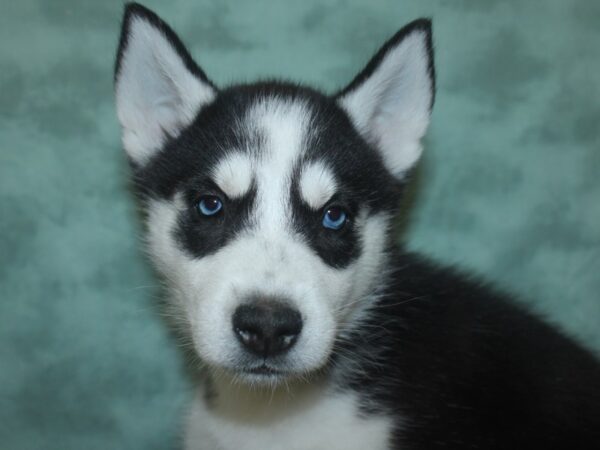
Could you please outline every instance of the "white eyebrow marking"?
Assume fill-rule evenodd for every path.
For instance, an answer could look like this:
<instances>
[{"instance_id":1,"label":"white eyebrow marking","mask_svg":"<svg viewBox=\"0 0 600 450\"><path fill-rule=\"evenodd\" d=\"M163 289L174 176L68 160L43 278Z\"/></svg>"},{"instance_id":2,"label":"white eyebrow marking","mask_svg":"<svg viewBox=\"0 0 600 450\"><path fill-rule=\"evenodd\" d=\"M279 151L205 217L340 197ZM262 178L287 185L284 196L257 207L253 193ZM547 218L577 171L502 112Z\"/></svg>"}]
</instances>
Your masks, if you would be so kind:
<instances>
[{"instance_id":1,"label":"white eyebrow marking","mask_svg":"<svg viewBox=\"0 0 600 450\"><path fill-rule=\"evenodd\" d=\"M219 162L216 168L213 172L213 178L215 182L224 193L230 198L239 198L244 196L250 189L252 182L253 174L252 163L248 156L241 153L237 152L229 155Z\"/></svg>"},{"instance_id":2,"label":"white eyebrow marking","mask_svg":"<svg viewBox=\"0 0 600 450\"><path fill-rule=\"evenodd\" d=\"M317 210L324 206L327 201L336 193L337 185L334 175L330 170L323 162L318 161L311 163L302 169L299 185L302 198L311 208Z\"/></svg>"}]
</instances>

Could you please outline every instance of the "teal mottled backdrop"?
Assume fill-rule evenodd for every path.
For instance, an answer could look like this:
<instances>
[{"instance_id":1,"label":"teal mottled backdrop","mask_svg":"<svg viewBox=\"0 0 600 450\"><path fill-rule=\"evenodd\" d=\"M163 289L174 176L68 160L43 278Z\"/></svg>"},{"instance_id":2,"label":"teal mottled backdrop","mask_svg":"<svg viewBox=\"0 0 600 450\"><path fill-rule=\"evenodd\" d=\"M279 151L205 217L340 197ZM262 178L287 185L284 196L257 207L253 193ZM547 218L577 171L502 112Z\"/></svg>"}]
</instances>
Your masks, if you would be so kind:
<instances>
[{"instance_id":1,"label":"teal mottled backdrop","mask_svg":"<svg viewBox=\"0 0 600 450\"><path fill-rule=\"evenodd\" d=\"M147 3L175 27L208 74L219 84L271 75L313 83L331 91L347 82L382 42L406 22L423 15L433 17L439 90L431 129L405 236L409 245L443 261L457 263L515 293L594 349L600 349L600 7L598 0L489 1L484 0L262 1L257 2L181 0ZM113 107L112 69L122 9L121 1L4 0L0 7L0 449L176 449L180 433L179 417L190 389L178 345L165 328L156 306L157 283L140 250L140 230L131 196L127 193L127 165L119 144L119 130Z\"/></svg>"}]
</instances>

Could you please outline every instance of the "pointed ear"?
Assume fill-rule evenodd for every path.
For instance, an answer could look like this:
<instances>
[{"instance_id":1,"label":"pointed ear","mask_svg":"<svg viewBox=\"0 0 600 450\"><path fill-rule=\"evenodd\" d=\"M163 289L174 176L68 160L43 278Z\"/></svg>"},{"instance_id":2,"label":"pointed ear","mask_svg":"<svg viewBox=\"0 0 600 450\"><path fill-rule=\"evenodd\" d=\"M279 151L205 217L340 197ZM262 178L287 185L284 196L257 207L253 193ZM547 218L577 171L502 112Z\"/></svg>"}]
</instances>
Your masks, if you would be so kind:
<instances>
[{"instance_id":1,"label":"pointed ear","mask_svg":"<svg viewBox=\"0 0 600 450\"><path fill-rule=\"evenodd\" d=\"M132 3L126 5L116 63L115 76L116 108L119 120L121 124L123 145L128 155L135 164L142 165L161 149L167 138L177 136L185 126L189 125L202 107L213 100L217 91L215 87L193 60L175 33L155 14L141 5Z\"/></svg>"},{"instance_id":2,"label":"pointed ear","mask_svg":"<svg viewBox=\"0 0 600 450\"><path fill-rule=\"evenodd\" d=\"M337 95L338 104L348 113L354 124L365 139L380 151L387 168L397 177L402 177L418 160L422 151L421 140L427 130L434 99L435 81L431 32L431 22L426 19L419 19L407 25L388 41L354 80Z\"/></svg>"}]
</instances>

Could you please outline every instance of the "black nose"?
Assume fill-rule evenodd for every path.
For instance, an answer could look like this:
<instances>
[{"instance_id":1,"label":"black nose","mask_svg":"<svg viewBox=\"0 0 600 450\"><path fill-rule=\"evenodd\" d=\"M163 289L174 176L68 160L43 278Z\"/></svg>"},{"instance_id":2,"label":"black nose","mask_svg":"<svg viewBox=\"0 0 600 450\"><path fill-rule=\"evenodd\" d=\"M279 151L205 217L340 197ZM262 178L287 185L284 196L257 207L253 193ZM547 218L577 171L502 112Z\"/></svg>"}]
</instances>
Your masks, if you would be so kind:
<instances>
[{"instance_id":1,"label":"black nose","mask_svg":"<svg viewBox=\"0 0 600 450\"><path fill-rule=\"evenodd\" d=\"M284 353L294 345L302 328L302 319L299 312L282 303L275 301L257 301L253 303L243 304L237 308L233 316L233 329L238 339L248 351L265 358Z\"/></svg>"}]
</instances>

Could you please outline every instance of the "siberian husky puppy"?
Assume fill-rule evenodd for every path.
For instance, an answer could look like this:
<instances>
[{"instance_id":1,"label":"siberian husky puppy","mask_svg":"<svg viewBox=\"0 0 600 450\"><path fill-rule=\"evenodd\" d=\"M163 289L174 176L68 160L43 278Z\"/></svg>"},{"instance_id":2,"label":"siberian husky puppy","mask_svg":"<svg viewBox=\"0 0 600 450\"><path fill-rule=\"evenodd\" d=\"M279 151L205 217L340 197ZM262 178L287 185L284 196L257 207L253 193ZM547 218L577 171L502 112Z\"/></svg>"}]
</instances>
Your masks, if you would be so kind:
<instances>
[{"instance_id":1,"label":"siberian husky puppy","mask_svg":"<svg viewBox=\"0 0 600 450\"><path fill-rule=\"evenodd\" d=\"M419 159L434 100L435 83L430 20L415 20L394 35L347 87L332 95L301 85L275 81L217 87L198 66L173 31L157 15L137 4L129 4L125 11L115 73L116 106L137 192L146 214L147 240L151 257L172 288L170 303L201 363L198 391L187 421L185 448L232 450L534 449L600 449L600 365L595 356L502 294L398 247L391 229L408 175Z\"/></svg>"}]
</instances>

